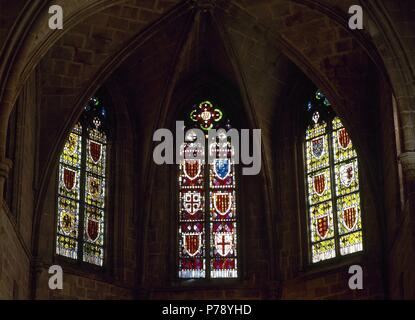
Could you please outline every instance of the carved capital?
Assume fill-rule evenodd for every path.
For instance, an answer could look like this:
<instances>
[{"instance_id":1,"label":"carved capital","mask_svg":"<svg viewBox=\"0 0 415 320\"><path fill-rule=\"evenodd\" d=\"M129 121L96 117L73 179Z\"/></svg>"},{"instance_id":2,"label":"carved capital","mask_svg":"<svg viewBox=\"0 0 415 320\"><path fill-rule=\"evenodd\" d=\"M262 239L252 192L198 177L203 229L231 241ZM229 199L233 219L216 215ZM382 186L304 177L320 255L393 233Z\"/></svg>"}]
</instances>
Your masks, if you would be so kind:
<instances>
[{"instance_id":1,"label":"carved capital","mask_svg":"<svg viewBox=\"0 0 415 320\"><path fill-rule=\"evenodd\" d=\"M408 181L413 182L415 181L415 152L404 152L406 153L402 153L399 157L400 163L401 161L402 166L405 176Z\"/></svg>"}]
</instances>

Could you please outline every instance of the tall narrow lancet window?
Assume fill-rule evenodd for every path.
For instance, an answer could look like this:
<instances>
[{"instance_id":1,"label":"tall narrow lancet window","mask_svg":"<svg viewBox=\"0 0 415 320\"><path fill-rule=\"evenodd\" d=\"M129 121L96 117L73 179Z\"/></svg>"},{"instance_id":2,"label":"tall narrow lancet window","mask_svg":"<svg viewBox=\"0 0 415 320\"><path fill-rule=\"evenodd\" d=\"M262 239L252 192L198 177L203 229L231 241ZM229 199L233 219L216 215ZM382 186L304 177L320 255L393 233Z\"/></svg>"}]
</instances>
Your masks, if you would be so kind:
<instances>
[{"instance_id":1,"label":"tall narrow lancet window","mask_svg":"<svg viewBox=\"0 0 415 320\"><path fill-rule=\"evenodd\" d=\"M334 113L328 100L321 92L317 91L316 95L312 98L307 107L308 121L305 137L305 162L307 193L308 226L310 243L311 262L316 263L326 260L355 253L363 250L363 244L361 210L359 175L359 168L357 154L350 137L340 118Z\"/></svg>"},{"instance_id":2,"label":"tall narrow lancet window","mask_svg":"<svg viewBox=\"0 0 415 320\"><path fill-rule=\"evenodd\" d=\"M70 132L60 157L58 184L56 253L61 256L95 265L102 266L104 261L106 218L106 175L107 153L107 111L98 98L92 98L85 108L78 122Z\"/></svg>"},{"instance_id":3,"label":"tall narrow lancet window","mask_svg":"<svg viewBox=\"0 0 415 320\"><path fill-rule=\"evenodd\" d=\"M194 107L189 116L189 122L193 128L202 129L206 135L204 143L197 142L194 132L188 125L185 141L181 148L181 162L179 168L179 268L178 274L180 278L188 279L197 278L236 278L238 274L236 189L235 164L232 156L235 151L230 140L223 132L209 142L207 134L210 129L222 129L226 130L230 128L229 122L225 124L222 110L213 106L212 102L206 101ZM201 159L193 159L198 153Z\"/></svg>"}]
</instances>

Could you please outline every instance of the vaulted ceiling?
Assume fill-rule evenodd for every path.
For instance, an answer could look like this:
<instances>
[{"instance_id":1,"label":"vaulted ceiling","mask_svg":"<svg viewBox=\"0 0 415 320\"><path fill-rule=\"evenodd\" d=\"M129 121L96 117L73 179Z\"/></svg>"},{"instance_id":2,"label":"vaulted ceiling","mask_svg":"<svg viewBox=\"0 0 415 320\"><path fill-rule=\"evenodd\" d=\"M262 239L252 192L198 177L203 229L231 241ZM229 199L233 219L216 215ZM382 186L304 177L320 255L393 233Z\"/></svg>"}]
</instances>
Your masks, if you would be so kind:
<instances>
[{"instance_id":1,"label":"vaulted ceiling","mask_svg":"<svg viewBox=\"0 0 415 320\"><path fill-rule=\"evenodd\" d=\"M147 141L144 145L150 146L153 129L165 125L174 110L169 110L177 88L196 75L207 74L236 88L241 101L241 108L251 126L263 129L265 155L271 148L271 131L276 112L285 105L287 94L296 83L308 78L324 90L348 122L356 114L353 123L357 130L370 117L358 107L367 104L365 95L374 77L384 78L391 83L404 108L410 103L405 94L413 84L412 67L399 72L393 68L401 60L411 67L415 65L408 55L415 45L397 46L402 52L393 52L383 40L389 36L399 42L399 35L387 22L388 11L384 8L405 11L412 7L387 0L382 4L363 0L365 7L371 8L371 14L365 17L368 27L362 31L352 31L347 28L348 8L355 1L323 0L185 0L124 0L52 1L64 7L64 30L51 31L47 25L49 1L37 2L0 0L0 43L4 43L0 55L3 62L0 69L1 133L4 140L8 115L27 78L37 69L40 73L41 104L40 111L39 163L43 184L48 179L67 132L79 115L85 102L102 85L118 87L130 103L128 107L138 134L142 134ZM150 150L146 148L145 152L148 159Z\"/></svg>"}]
</instances>

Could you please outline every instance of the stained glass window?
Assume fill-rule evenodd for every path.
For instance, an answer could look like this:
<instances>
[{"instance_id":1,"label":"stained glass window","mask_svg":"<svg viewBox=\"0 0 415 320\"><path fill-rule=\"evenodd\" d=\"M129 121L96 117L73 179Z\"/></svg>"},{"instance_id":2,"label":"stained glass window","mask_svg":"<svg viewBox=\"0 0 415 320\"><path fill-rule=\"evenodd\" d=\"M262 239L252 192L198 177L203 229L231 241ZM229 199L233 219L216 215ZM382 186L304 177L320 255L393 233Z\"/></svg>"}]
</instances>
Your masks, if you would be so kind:
<instances>
[{"instance_id":1,"label":"stained glass window","mask_svg":"<svg viewBox=\"0 0 415 320\"><path fill-rule=\"evenodd\" d=\"M78 122L70 132L60 157L58 184L56 252L58 255L100 266L103 266L104 256L105 220L106 206L105 200L106 188L107 138L106 117L106 109L97 98L91 98Z\"/></svg>"},{"instance_id":2,"label":"stained glass window","mask_svg":"<svg viewBox=\"0 0 415 320\"><path fill-rule=\"evenodd\" d=\"M179 269L178 273L180 278L188 279L201 278L234 278L238 277L237 232L236 186L235 167L232 157L234 150L231 141L225 134L220 135L211 141L205 140L202 145L198 144L191 129L186 134L186 141L181 148L182 159L179 168ZM190 115L191 122L206 132L212 128L219 129L222 125L223 113L219 108L214 108L212 102L206 101L194 107ZM228 124L222 129L230 129ZM195 159L196 155L200 155L200 159Z\"/></svg>"},{"instance_id":3,"label":"stained glass window","mask_svg":"<svg viewBox=\"0 0 415 320\"><path fill-rule=\"evenodd\" d=\"M357 154L349 134L339 118L332 109L330 103L321 91L317 91L316 95L307 105L308 125L305 136L305 153L306 159L305 163L307 191L307 203L311 258L311 262L315 263L339 256L343 256L363 250L363 242L360 199L359 170Z\"/></svg>"}]
</instances>

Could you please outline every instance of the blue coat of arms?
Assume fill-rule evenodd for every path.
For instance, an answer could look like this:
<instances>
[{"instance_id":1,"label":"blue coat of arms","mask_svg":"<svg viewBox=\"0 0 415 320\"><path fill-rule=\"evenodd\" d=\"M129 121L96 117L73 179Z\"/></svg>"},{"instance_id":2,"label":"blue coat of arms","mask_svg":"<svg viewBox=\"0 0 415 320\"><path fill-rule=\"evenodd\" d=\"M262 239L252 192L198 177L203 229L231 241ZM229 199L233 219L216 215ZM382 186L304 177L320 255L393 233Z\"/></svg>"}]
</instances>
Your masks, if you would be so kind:
<instances>
[{"instance_id":1,"label":"blue coat of arms","mask_svg":"<svg viewBox=\"0 0 415 320\"><path fill-rule=\"evenodd\" d=\"M322 137L317 138L313 140L312 141L312 152L314 156L318 159L324 154L324 136Z\"/></svg>"},{"instance_id":2,"label":"blue coat of arms","mask_svg":"<svg viewBox=\"0 0 415 320\"><path fill-rule=\"evenodd\" d=\"M216 175L217 176L221 179L223 180L228 177L229 173L230 175L231 164L229 159L215 159L214 162L214 171Z\"/></svg>"}]
</instances>

